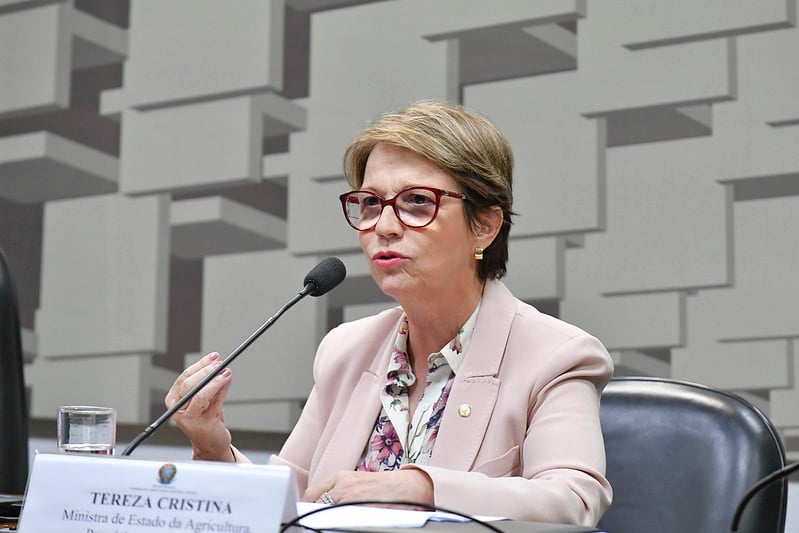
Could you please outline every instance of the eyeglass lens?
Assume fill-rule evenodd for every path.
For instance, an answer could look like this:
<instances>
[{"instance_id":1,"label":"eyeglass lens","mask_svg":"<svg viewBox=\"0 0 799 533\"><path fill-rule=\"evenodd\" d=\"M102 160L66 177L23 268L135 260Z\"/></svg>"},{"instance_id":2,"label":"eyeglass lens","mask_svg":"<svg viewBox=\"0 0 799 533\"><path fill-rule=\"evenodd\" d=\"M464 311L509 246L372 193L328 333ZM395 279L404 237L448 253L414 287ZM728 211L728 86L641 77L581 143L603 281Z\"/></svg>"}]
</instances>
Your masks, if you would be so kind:
<instances>
[{"instance_id":1,"label":"eyeglass lens","mask_svg":"<svg viewBox=\"0 0 799 533\"><path fill-rule=\"evenodd\" d=\"M385 205L392 205L395 213L402 223L411 227L421 227L430 223L435 216L438 208L439 197L432 191L424 189L410 189L400 192L394 199L384 200L374 194L362 191L355 191L347 195L345 203L346 207L345 212L351 224L359 229L366 229L375 225L380 217Z\"/></svg>"}]
</instances>

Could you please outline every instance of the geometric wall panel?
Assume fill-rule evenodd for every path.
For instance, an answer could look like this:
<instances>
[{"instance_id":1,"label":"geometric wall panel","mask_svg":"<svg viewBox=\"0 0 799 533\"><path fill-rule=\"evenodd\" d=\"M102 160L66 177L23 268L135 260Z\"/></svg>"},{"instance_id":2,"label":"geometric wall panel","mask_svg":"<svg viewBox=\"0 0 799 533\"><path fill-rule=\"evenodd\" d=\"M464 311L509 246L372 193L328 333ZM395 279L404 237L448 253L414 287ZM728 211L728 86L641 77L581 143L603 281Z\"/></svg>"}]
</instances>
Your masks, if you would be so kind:
<instances>
[{"instance_id":1,"label":"geometric wall panel","mask_svg":"<svg viewBox=\"0 0 799 533\"><path fill-rule=\"evenodd\" d=\"M567 234L596 230L604 226L605 150L604 122L583 117L573 111L580 94L573 89L579 85L574 73L568 72L549 76L525 78L470 86L464 90L464 104L481 110L499 126L515 148L514 191L515 210L521 214L514 222L513 232L515 236Z\"/></svg>"},{"instance_id":2,"label":"geometric wall panel","mask_svg":"<svg viewBox=\"0 0 799 533\"><path fill-rule=\"evenodd\" d=\"M171 246L172 254L179 257L199 259L211 255L285 247L286 239L286 225L284 220L254 208L220 197L207 197L191 200L184 200L173 202L171 208L170 222L172 227Z\"/></svg>"},{"instance_id":3,"label":"geometric wall panel","mask_svg":"<svg viewBox=\"0 0 799 533\"><path fill-rule=\"evenodd\" d=\"M562 276L566 239L562 238L549 237L547 238L532 238L510 239L509 244L509 254L508 271L504 281L516 296L527 301L557 301L563 297L563 280Z\"/></svg>"},{"instance_id":4,"label":"geometric wall panel","mask_svg":"<svg viewBox=\"0 0 799 533\"><path fill-rule=\"evenodd\" d=\"M261 176L262 148L264 137L284 135L304 125L304 110L274 94L236 97L146 111L123 110L120 180L121 191L128 194L140 194L149 192L190 190L205 187L258 181Z\"/></svg>"},{"instance_id":5,"label":"geometric wall panel","mask_svg":"<svg viewBox=\"0 0 799 533\"><path fill-rule=\"evenodd\" d=\"M725 343L709 339L707 333L699 328L707 323L700 314L708 309L695 308L689 305L689 313L699 316L689 327L688 336L699 337L689 350L677 349L672 352L672 375L677 378L700 382L727 390L746 391L780 390L792 386L792 377L790 371L793 364L792 357L788 352L785 341L761 340ZM729 369L725 372L717 372L721 364Z\"/></svg>"},{"instance_id":6,"label":"geometric wall panel","mask_svg":"<svg viewBox=\"0 0 799 533\"><path fill-rule=\"evenodd\" d=\"M121 424L137 424L151 418L151 396L154 391L161 398L174 380L174 373L154 366L147 354L131 354L108 357L94 357L74 359L49 359L39 358L25 367L26 377L34 392L30 405L32 416L36 418L54 418L58 405L73 404L81 405L112 404L117 410L117 421Z\"/></svg>"},{"instance_id":7,"label":"geometric wall panel","mask_svg":"<svg viewBox=\"0 0 799 533\"><path fill-rule=\"evenodd\" d=\"M0 15L0 72L0 117L28 115L50 109L68 108L71 96L71 74L73 69L81 69L120 62L126 51L126 36L123 30L79 10L70 4L54 3L44 5L34 2L29 9L13 10Z\"/></svg>"},{"instance_id":8,"label":"geometric wall panel","mask_svg":"<svg viewBox=\"0 0 799 533\"><path fill-rule=\"evenodd\" d=\"M694 105L668 105L629 109L606 114L607 126L607 146L609 147L652 142L708 135L712 133L712 105L705 103Z\"/></svg>"},{"instance_id":9,"label":"geometric wall panel","mask_svg":"<svg viewBox=\"0 0 799 533\"><path fill-rule=\"evenodd\" d=\"M796 407L799 401L799 392L796 385L799 381L799 371L797 368L795 357L799 348L799 342L795 338L788 341L787 346L787 350L794 358L789 368L788 381L789 385L785 387L772 390L770 396L770 416L775 424L783 428L791 428L783 433L793 437L793 444L799 435L799 411Z\"/></svg>"},{"instance_id":10,"label":"geometric wall panel","mask_svg":"<svg viewBox=\"0 0 799 533\"><path fill-rule=\"evenodd\" d=\"M69 69L58 68L69 56L68 51L59 40L58 18L62 8L55 4L34 9L25 10L0 17L0 48L3 52L0 62L0 72L4 81L0 86L0 112L5 116L60 106L67 107L69 99Z\"/></svg>"},{"instance_id":11,"label":"geometric wall panel","mask_svg":"<svg viewBox=\"0 0 799 533\"><path fill-rule=\"evenodd\" d=\"M617 36L631 49L649 48L683 42L702 40L787 28L796 24L796 7L793 0L766 0L756 3L745 0L705 0L701 2L690 0L677 0L666 3L655 0L624 0L609 2L602 9L605 18L618 21L625 20L631 22L618 26Z\"/></svg>"},{"instance_id":12,"label":"geometric wall panel","mask_svg":"<svg viewBox=\"0 0 799 533\"><path fill-rule=\"evenodd\" d=\"M9 6L0 13L0 161L0 196L21 203L39 203L58 199L113 192L117 190L118 164L113 149L118 141L115 124L96 116L96 95L101 87L108 88L119 82L117 74L126 52L127 35L125 30L82 10L86 2L24 2Z\"/></svg>"},{"instance_id":13,"label":"geometric wall panel","mask_svg":"<svg viewBox=\"0 0 799 533\"><path fill-rule=\"evenodd\" d=\"M39 355L45 357L72 357L84 355L99 355L164 352L166 339L167 278L169 261L169 224L168 199L164 196L151 196L132 199L117 195L105 195L48 203L45 208L41 305L36 317Z\"/></svg>"},{"instance_id":14,"label":"geometric wall panel","mask_svg":"<svg viewBox=\"0 0 799 533\"><path fill-rule=\"evenodd\" d=\"M730 224L732 201L728 190L717 181L722 177L708 147L709 141L703 137L660 144L650 143L608 150L607 207L609 214L606 229L591 242L598 251L598 260L594 265L600 278L602 292L609 294L724 286L730 282L732 265L731 230ZM680 213L679 217L669 216L674 213Z\"/></svg>"},{"instance_id":15,"label":"geometric wall panel","mask_svg":"<svg viewBox=\"0 0 799 533\"><path fill-rule=\"evenodd\" d=\"M782 389L793 386L792 368L794 355L790 341L799 337L799 288L793 283L784 283L799 266L799 197L789 197L735 203L735 284L730 288L702 293L693 298L689 308L692 317L690 334L692 342L674 353L674 371L684 375L695 376L707 382L714 382L726 388L745 389ZM718 374L715 370L721 364L730 365L726 372Z\"/></svg>"},{"instance_id":16,"label":"geometric wall panel","mask_svg":"<svg viewBox=\"0 0 799 533\"><path fill-rule=\"evenodd\" d=\"M665 292L612 296L602 296L589 289L594 285L591 255L579 249L566 254L566 280L565 297L561 303L561 318L577 324L601 338L608 349L621 350L659 351L682 345L686 341L685 324L685 294L677 292Z\"/></svg>"},{"instance_id":17,"label":"geometric wall panel","mask_svg":"<svg viewBox=\"0 0 799 533\"><path fill-rule=\"evenodd\" d=\"M55 134L44 132L36 132L0 138L0 196L18 203L40 203L53 200L113 192L117 190L118 160L113 157Z\"/></svg>"},{"instance_id":18,"label":"geometric wall panel","mask_svg":"<svg viewBox=\"0 0 799 533\"><path fill-rule=\"evenodd\" d=\"M303 276L318 262L315 257L297 258L281 250L217 256L205 258L201 352L218 351L224 356L229 353L254 331L284 303L301 289ZM267 404L266 408L271 410L296 412L296 408L306 396L312 385L311 366L318 341L327 321L327 295L317 298L307 298L289 311L257 341L231 366L237 383L228 394L229 401L236 404ZM253 420L242 420L239 429L260 429Z\"/></svg>"},{"instance_id":19,"label":"geometric wall panel","mask_svg":"<svg viewBox=\"0 0 799 533\"><path fill-rule=\"evenodd\" d=\"M125 66L125 97L127 105L137 108L145 108L195 100L204 100L221 95L245 94L264 91L268 89L279 91L282 86L283 30L284 0L241 0L230 4L221 9L214 2L196 2L192 0L178 0L166 4L143 2L131 2L131 26L135 30L130 34L129 59Z\"/></svg>"},{"instance_id":20,"label":"geometric wall panel","mask_svg":"<svg viewBox=\"0 0 799 533\"><path fill-rule=\"evenodd\" d=\"M457 40L458 79L461 86L493 81L576 69L576 35L571 29L556 23L528 25L524 21L506 25L479 28L459 34L446 36L448 39ZM497 56L502 56L506 59L501 62L494 61Z\"/></svg>"},{"instance_id":21,"label":"geometric wall panel","mask_svg":"<svg viewBox=\"0 0 799 533\"><path fill-rule=\"evenodd\" d=\"M231 4L202 0L162 2L0 2L0 239L18 276L24 311L27 367L35 417L52 418L53 406L77 392L61 388L57 378L119 372L131 377L123 391L106 388L95 378L80 401L116 405L130 423L144 422L180 367L207 351L229 352L299 288L302 276L324 255L338 255L346 262L350 275L333 293L301 302L234 363L227 419L233 429L289 431L309 390L315 344L330 326L395 305L373 284L355 233L343 220L337 196L348 188L342 177L341 156L348 143L378 114L423 99L450 99L487 116L506 133L515 151L514 212L507 285L520 297L597 335L611 351L619 374L673 376L744 393L773 416L793 456L799 457L799 386L797 381L799 224L799 35L796 0L604 0L509 0L501 2L474 0L245 0Z\"/></svg>"},{"instance_id":22,"label":"geometric wall panel","mask_svg":"<svg viewBox=\"0 0 799 533\"><path fill-rule=\"evenodd\" d=\"M741 67L747 75L741 77L739 89L742 97L747 97L749 104L739 109L753 118L760 117L766 125L796 123L799 116L799 104L794 97L796 85L799 81L799 70L793 56L799 37L794 27L780 31L757 33L739 39L738 55ZM797 7L794 2L789 2L793 10L792 17L795 19ZM795 20L791 26L796 26Z\"/></svg>"},{"instance_id":23,"label":"geometric wall panel","mask_svg":"<svg viewBox=\"0 0 799 533\"><path fill-rule=\"evenodd\" d=\"M735 258L735 286L718 292L719 304L727 310L716 329L721 341L728 341L752 339L775 339L799 337L799 286L786 282L799 268L799 196L787 197L736 203L734 208Z\"/></svg>"},{"instance_id":24,"label":"geometric wall panel","mask_svg":"<svg viewBox=\"0 0 799 533\"><path fill-rule=\"evenodd\" d=\"M734 40L724 39L683 43L664 47L630 50L624 47L625 43L616 41L615 32L620 26L634 23L627 19L595 20L590 15L580 27L580 77L587 82L578 86L583 96L579 109L588 116L595 116L623 110L666 105L690 105L725 101L735 96L736 68L736 49ZM609 33L615 35L608 40ZM589 86L587 80L594 81Z\"/></svg>"}]
</instances>

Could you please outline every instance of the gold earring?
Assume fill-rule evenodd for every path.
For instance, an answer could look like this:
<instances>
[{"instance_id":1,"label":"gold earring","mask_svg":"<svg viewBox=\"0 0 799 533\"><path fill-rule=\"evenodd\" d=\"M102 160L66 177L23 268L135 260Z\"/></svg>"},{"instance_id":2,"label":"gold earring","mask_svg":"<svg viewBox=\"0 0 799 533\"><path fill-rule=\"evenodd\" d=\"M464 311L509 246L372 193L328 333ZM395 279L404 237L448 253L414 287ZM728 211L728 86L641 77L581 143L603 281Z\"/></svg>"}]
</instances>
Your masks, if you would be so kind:
<instances>
[{"instance_id":1,"label":"gold earring","mask_svg":"<svg viewBox=\"0 0 799 533\"><path fill-rule=\"evenodd\" d=\"M474 259L478 261L483 260L483 255L484 249L480 247L475 247L474 254Z\"/></svg>"}]
</instances>

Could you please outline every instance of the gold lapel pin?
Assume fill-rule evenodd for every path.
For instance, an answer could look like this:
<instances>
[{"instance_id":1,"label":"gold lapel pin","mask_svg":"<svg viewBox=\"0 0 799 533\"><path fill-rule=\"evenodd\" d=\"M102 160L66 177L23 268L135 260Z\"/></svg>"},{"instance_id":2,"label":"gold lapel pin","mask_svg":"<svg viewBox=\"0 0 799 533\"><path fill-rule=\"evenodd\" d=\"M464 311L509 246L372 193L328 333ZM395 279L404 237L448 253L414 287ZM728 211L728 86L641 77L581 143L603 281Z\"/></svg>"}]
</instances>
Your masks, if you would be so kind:
<instances>
[{"instance_id":1,"label":"gold lapel pin","mask_svg":"<svg viewBox=\"0 0 799 533\"><path fill-rule=\"evenodd\" d=\"M469 417L471 413L472 410L470 405L468 404L463 404L459 406L458 410L458 414L462 417Z\"/></svg>"}]
</instances>

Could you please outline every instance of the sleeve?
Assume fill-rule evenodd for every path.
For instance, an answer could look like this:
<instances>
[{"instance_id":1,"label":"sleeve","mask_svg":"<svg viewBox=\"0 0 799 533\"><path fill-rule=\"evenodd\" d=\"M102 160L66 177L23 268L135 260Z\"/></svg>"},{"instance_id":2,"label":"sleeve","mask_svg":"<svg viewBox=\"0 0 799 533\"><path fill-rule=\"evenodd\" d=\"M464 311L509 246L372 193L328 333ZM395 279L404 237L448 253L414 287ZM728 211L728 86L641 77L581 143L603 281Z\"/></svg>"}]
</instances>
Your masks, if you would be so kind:
<instances>
[{"instance_id":1,"label":"sleeve","mask_svg":"<svg viewBox=\"0 0 799 533\"><path fill-rule=\"evenodd\" d=\"M570 339L558 347L542 368L528 400L527 429L516 453L509 453L509 463L518 457L518 469L485 468L483 473L479 464L469 473L428 466L407 465L425 471L433 482L436 505L476 515L501 516L518 520L575 524L594 526L611 503L612 490L605 476L605 453L599 418L600 393L612 374L612 362L608 353L599 341L585 334ZM490 432L484 438L491 439Z\"/></svg>"}]
</instances>

